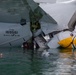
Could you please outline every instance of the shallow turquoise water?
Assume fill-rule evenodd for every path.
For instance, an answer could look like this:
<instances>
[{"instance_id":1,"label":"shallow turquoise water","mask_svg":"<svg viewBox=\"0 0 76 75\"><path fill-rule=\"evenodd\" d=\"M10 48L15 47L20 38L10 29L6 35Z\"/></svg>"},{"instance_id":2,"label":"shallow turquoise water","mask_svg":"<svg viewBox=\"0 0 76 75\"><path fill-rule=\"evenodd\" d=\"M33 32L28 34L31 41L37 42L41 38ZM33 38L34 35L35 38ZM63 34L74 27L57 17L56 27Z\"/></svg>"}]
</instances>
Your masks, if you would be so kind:
<instances>
[{"instance_id":1,"label":"shallow turquoise water","mask_svg":"<svg viewBox=\"0 0 76 75\"><path fill-rule=\"evenodd\" d=\"M70 49L46 49L45 50L43 49L34 50L33 52L33 50L29 50L20 48L0 48L0 75L76 75L75 72L76 74L76 53L75 49L74 51Z\"/></svg>"}]
</instances>

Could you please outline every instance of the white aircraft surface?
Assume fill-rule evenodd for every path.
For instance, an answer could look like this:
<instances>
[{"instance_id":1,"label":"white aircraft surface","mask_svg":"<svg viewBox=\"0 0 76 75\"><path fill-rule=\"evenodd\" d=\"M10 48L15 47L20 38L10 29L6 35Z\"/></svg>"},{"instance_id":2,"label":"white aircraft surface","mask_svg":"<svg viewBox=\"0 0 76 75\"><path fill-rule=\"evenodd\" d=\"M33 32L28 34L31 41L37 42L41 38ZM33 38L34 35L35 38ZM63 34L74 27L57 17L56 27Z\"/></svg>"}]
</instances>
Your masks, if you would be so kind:
<instances>
[{"instance_id":1,"label":"white aircraft surface","mask_svg":"<svg viewBox=\"0 0 76 75\"><path fill-rule=\"evenodd\" d=\"M42 25L42 30L43 30L45 34L52 33L55 31L60 31L58 34L54 35L54 37L48 42L48 46L51 48L56 48L60 46L60 44L58 44L58 42L71 36L69 35L71 34L74 29L75 31L76 19L76 0L57 0L56 3L52 4L50 3L46 4L48 3L40 3L40 5L39 6L48 14L56 21L58 25L53 25L53 27L48 26L44 25L46 24ZM68 30L70 31L67 31ZM74 35L75 37L75 34Z\"/></svg>"},{"instance_id":2,"label":"white aircraft surface","mask_svg":"<svg viewBox=\"0 0 76 75\"><path fill-rule=\"evenodd\" d=\"M38 5L39 4L37 4L32 0L3 0L1 1L0 2L0 47L8 47L21 46L21 45L32 37L32 34L30 28L30 22L40 21L39 22L41 23L39 24L47 23L45 22L53 24L57 24L55 20L43 11Z\"/></svg>"},{"instance_id":3,"label":"white aircraft surface","mask_svg":"<svg viewBox=\"0 0 76 75\"><path fill-rule=\"evenodd\" d=\"M69 29L69 25L68 24L70 22L70 20L73 15L75 13L76 10L76 4L73 3L73 2L76 2L76 1L74 1L70 3L63 3L62 1L61 3L59 2L59 3L54 3L54 4L40 4L40 7L56 21L58 25L57 26L55 25L55 26L53 26L53 28L56 28L55 30L64 30L64 29ZM45 30L44 32L47 32L46 30L50 30L48 29L49 27L47 26L48 28L46 30L45 29L42 29ZM45 27L44 28L46 27L46 25L44 25ZM65 1L66 2L66 1ZM74 20L75 21L75 20ZM73 27L73 26L72 26ZM51 29L50 29L51 30ZM49 32L50 32L50 31ZM52 31L51 32L52 32Z\"/></svg>"},{"instance_id":4,"label":"white aircraft surface","mask_svg":"<svg viewBox=\"0 0 76 75\"><path fill-rule=\"evenodd\" d=\"M72 3L67 3L67 4L62 2L58 3L50 4L52 3L47 4L49 3L45 4L47 3L43 4L45 3L39 5L34 2L32 1L34 0L14 0L16 1L11 0L7 0L7 1L4 0L0 2L0 27L1 25L0 30L0 47L6 47L21 46L23 42L25 42L31 38L32 36L32 34L30 28L30 22L34 22L39 21L39 22L41 26L42 31L46 34L51 33L55 31L61 31L67 29L74 29L74 27L76 19L74 17L74 20L71 20L71 18L74 14L76 10L76 8L75 1L71 2ZM48 43L48 47L49 45L51 49L51 45L49 44L51 41Z\"/></svg>"}]
</instances>

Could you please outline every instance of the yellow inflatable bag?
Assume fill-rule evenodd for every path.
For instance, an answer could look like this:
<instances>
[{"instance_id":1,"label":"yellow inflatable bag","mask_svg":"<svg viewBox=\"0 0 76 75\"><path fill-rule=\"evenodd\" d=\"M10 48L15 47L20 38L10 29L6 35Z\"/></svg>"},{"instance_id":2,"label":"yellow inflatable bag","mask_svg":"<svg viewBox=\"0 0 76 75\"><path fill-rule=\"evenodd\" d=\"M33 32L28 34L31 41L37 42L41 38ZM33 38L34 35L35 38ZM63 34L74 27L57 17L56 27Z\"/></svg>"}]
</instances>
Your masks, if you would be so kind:
<instances>
[{"instance_id":1,"label":"yellow inflatable bag","mask_svg":"<svg viewBox=\"0 0 76 75\"><path fill-rule=\"evenodd\" d=\"M72 48L76 46L76 38L74 37L69 37L67 38L66 38L62 40L61 39L58 43L61 47L68 48Z\"/></svg>"}]
</instances>

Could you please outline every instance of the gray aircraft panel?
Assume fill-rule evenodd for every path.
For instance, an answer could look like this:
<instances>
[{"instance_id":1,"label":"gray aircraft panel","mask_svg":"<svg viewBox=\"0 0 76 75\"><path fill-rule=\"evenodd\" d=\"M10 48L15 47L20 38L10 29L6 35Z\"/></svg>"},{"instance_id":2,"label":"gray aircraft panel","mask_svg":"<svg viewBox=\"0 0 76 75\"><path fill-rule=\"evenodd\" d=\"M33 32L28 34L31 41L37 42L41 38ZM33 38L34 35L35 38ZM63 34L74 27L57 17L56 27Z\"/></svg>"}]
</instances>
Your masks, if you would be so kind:
<instances>
[{"instance_id":1,"label":"gray aircraft panel","mask_svg":"<svg viewBox=\"0 0 76 75\"><path fill-rule=\"evenodd\" d=\"M36 16L34 17L37 18L38 15L39 17L38 16L39 20L40 21L44 21L48 22L57 23L53 18L44 12L44 10L39 7L38 4L37 4L32 0L4 0L0 2L0 15L1 19L0 17L0 22L5 22L16 23L14 22L19 23L22 17L23 18L27 20L25 21L30 21L30 16L31 18L30 13L31 10L32 12L32 16ZM46 17L47 20L45 20ZM38 19L34 19L36 20Z\"/></svg>"}]
</instances>

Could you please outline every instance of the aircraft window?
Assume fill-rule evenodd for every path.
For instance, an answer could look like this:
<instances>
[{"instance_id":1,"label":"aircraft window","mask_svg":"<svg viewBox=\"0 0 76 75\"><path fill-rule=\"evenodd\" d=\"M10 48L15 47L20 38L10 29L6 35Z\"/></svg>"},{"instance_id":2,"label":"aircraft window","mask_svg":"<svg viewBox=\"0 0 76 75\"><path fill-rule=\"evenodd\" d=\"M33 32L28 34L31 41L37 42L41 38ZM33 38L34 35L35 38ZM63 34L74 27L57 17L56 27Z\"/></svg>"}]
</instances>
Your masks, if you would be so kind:
<instances>
[{"instance_id":1,"label":"aircraft window","mask_svg":"<svg viewBox=\"0 0 76 75\"><path fill-rule=\"evenodd\" d=\"M22 26L26 24L26 19L22 19L21 18L20 23Z\"/></svg>"}]
</instances>

